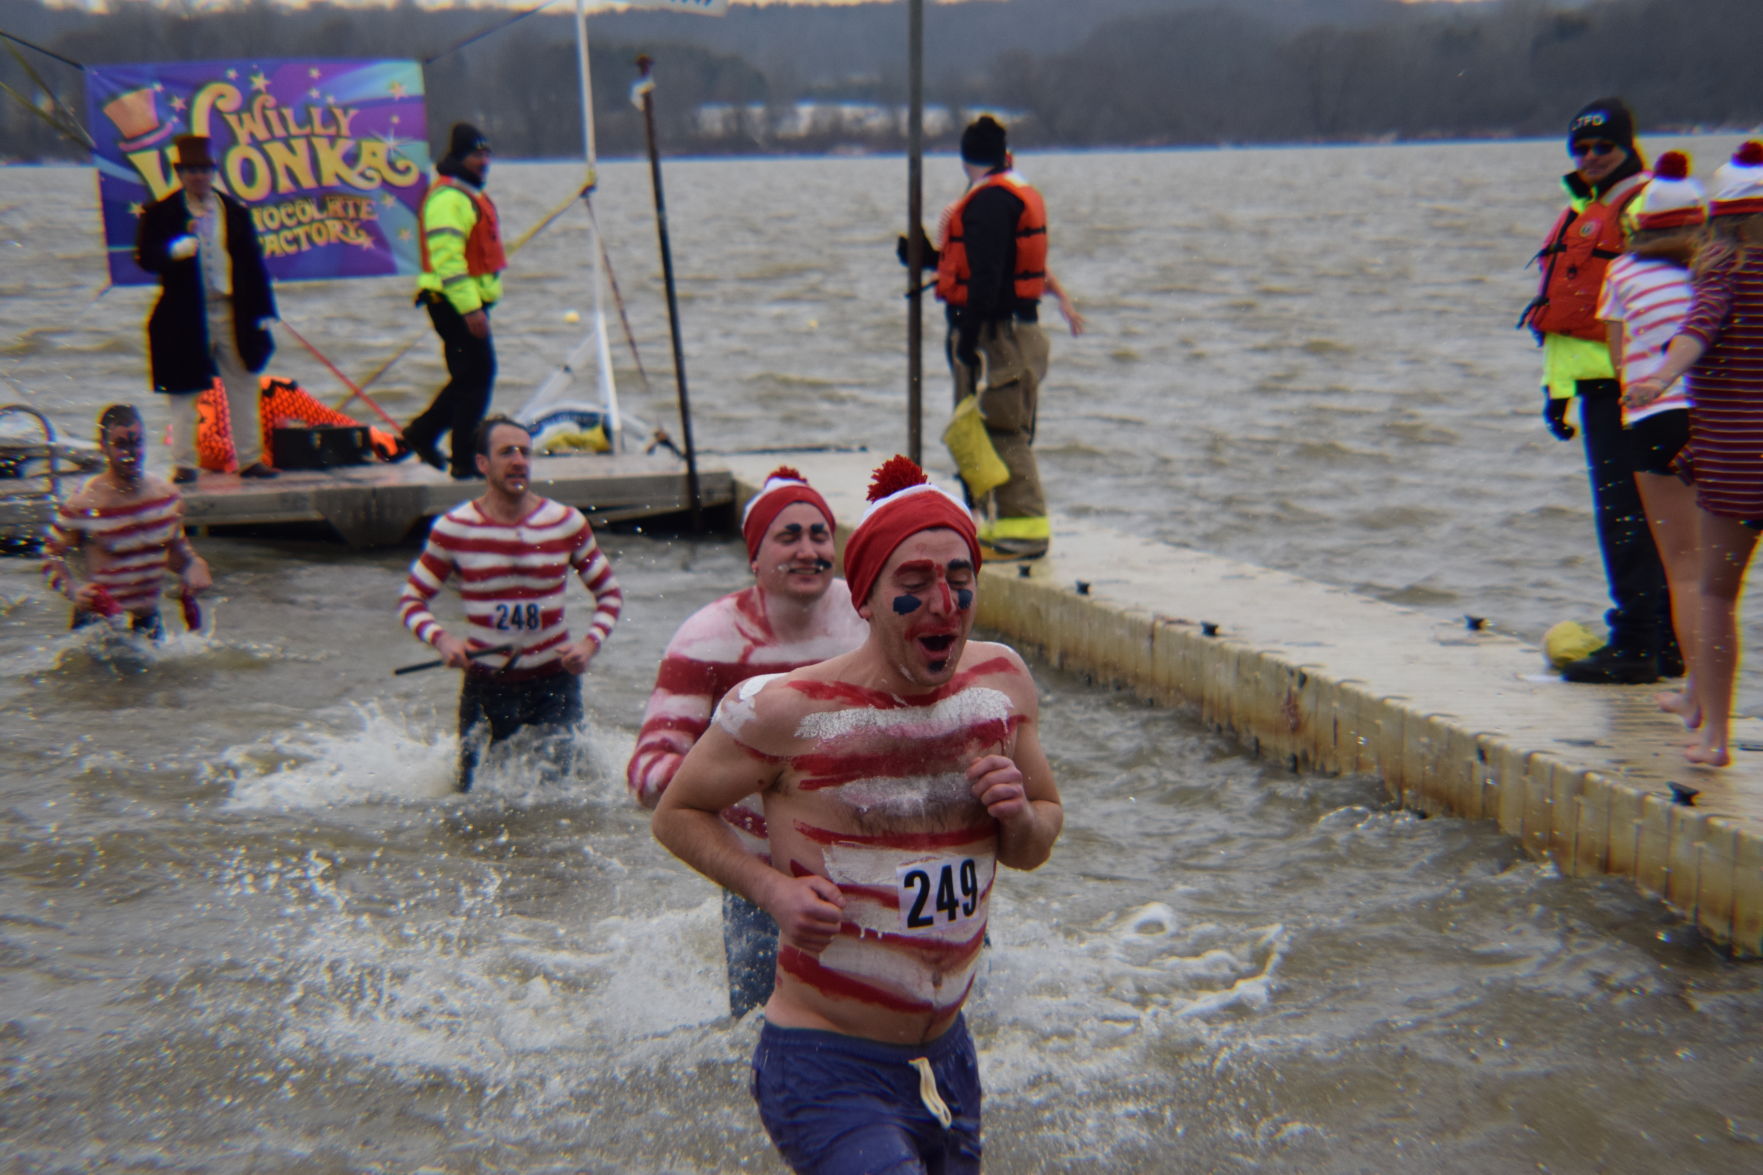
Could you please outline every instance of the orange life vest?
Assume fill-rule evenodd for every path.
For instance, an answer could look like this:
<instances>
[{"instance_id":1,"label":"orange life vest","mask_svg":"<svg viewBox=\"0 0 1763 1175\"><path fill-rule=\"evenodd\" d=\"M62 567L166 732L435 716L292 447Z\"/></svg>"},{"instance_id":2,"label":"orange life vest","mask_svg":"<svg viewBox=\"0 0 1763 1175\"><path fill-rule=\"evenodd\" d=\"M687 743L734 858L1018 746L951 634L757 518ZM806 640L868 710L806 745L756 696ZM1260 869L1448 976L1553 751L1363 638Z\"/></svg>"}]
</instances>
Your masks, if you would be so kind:
<instances>
[{"instance_id":1,"label":"orange life vest","mask_svg":"<svg viewBox=\"0 0 1763 1175\"><path fill-rule=\"evenodd\" d=\"M430 195L436 187L453 187L470 198L477 211L477 218L467 237L464 252L468 275L475 277L493 275L507 268L507 260L499 232L499 219L494 205L485 192L442 175L431 184ZM427 246L426 219L428 200L426 196L420 209L418 235L423 273L433 273Z\"/></svg>"},{"instance_id":2,"label":"orange life vest","mask_svg":"<svg viewBox=\"0 0 1763 1175\"><path fill-rule=\"evenodd\" d=\"M1601 197L1576 210L1572 205L1564 210L1536 256L1542 268L1539 294L1527 310L1523 323L1539 334L1551 333L1598 341L1606 339L1605 325L1595 316L1598 298L1609 262L1622 254L1625 246L1620 214L1642 189L1649 176L1641 172L1616 185Z\"/></svg>"},{"instance_id":3,"label":"orange life vest","mask_svg":"<svg viewBox=\"0 0 1763 1175\"><path fill-rule=\"evenodd\" d=\"M1039 192L1013 171L1004 171L989 175L975 185L957 202L948 215L946 237L941 246L936 289L937 296L949 305L963 307L968 301L971 270L965 246L963 221L966 205L979 192L988 187L1005 186L1024 204L1015 229L1014 297L1019 301L1038 301L1045 289L1047 246L1047 223L1044 201Z\"/></svg>"}]
</instances>

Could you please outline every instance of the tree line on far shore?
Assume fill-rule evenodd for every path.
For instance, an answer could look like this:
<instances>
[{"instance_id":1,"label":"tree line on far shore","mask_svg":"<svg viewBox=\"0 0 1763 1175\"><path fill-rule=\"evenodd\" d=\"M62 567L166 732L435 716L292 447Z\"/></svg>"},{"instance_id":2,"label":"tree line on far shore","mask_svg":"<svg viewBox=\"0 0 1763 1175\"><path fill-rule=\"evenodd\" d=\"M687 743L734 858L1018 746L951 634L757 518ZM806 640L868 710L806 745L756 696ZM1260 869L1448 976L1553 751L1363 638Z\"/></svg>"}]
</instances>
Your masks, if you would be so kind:
<instances>
[{"instance_id":1,"label":"tree line on far shore","mask_svg":"<svg viewBox=\"0 0 1763 1175\"><path fill-rule=\"evenodd\" d=\"M1468 5L1378 0L1099 0L1074 8L1065 0L926 5L926 102L951 109L955 129L975 109L1010 110L1015 145L1043 149L1485 137L1558 133L1573 110L1595 95L1622 94L1646 131L1763 124L1755 55L1763 40L1763 0L1486 0ZM81 64L267 57L388 57L424 59L432 138L439 147L447 123L465 118L487 128L504 157L545 158L578 155L582 141L573 17L544 13L511 23L508 9L317 3L297 8L256 0L218 7L115 0L101 17L32 0L12 0L0 29ZM671 154L901 150L905 118L876 120L875 107L905 106L905 4L892 1L854 6L735 8L722 20L647 12L599 13L590 20L598 147L608 157L644 151L642 118L627 99L638 51L657 58L657 132ZM0 159L80 159L84 152L42 116L60 109L86 119L80 71L32 49L13 47L0 61ZM698 116L709 105L734 111L714 124ZM951 148L954 129L930 137L931 149ZM819 104L805 122L798 104ZM1057 28L1057 44L1034 32Z\"/></svg>"}]
</instances>

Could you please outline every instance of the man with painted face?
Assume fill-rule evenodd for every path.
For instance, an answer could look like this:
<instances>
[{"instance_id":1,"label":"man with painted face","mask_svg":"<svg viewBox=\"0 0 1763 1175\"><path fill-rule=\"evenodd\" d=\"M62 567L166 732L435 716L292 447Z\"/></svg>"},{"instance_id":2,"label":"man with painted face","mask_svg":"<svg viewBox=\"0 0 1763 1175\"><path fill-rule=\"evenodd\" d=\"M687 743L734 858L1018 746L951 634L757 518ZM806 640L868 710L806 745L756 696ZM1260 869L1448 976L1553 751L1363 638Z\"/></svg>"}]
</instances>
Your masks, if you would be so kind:
<instances>
[{"instance_id":1,"label":"man with painted face","mask_svg":"<svg viewBox=\"0 0 1763 1175\"><path fill-rule=\"evenodd\" d=\"M531 492L532 439L526 428L505 417L493 416L478 425L474 446L478 471L488 480L485 493L437 518L399 599L401 619L417 638L435 646L446 666L466 670L459 706L461 792L471 789L485 725L492 746L528 726L550 728L550 759L566 774L570 769L573 731L583 717L581 677L612 631L623 609L621 588L584 515L579 510ZM430 611L430 603L456 570L470 635L462 638L446 631ZM567 579L573 571L594 598L595 611L587 633L577 642L570 639L564 608Z\"/></svg>"},{"instance_id":2,"label":"man with painted face","mask_svg":"<svg viewBox=\"0 0 1763 1175\"><path fill-rule=\"evenodd\" d=\"M263 460L259 378L275 348L268 326L277 314L271 281L249 209L214 186L217 167L207 136L182 135L174 141L179 189L146 207L139 218L135 255L138 266L160 278L161 292L147 323L151 384L167 405L174 483L192 483L198 478L198 399L218 378L223 385L238 474L246 478L274 478L277 473Z\"/></svg>"},{"instance_id":3,"label":"man with painted face","mask_svg":"<svg viewBox=\"0 0 1763 1175\"><path fill-rule=\"evenodd\" d=\"M168 569L178 576L188 618L192 613L191 601L213 584L209 568L183 533L181 495L169 482L147 473L144 464L144 426L139 413L131 404L107 406L98 420L98 435L107 469L89 480L59 508L48 537L44 573L50 586L74 602L71 628L78 629L105 618L126 616L131 629L157 639L164 634L158 605ZM84 556L84 575L74 567L75 556Z\"/></svg>"},{"instance_id":4,"label":"man with painted face","mask_svg":"<svg viewBox=\"0 0 1763 1175\"><path fill-rule=\"evenodd\" d=\"M687 753L707 728L716 705L730 688L753 676L786 672L814 664L859 646L868 629L853 609L845 580L834 577L835 521L827 501L794 469L780 465L744 509L742 529L755 582L698 610L681 625L665 651L626 775L631 792L645 808L654 808ZM732 891L723 890L723 928L731 1015L738 1019L770 997L775 967L777 928L765 911ZM769 860L763 811L757 796L749 796L721 814L749 851Z\"/></svg>"},{"instance_id":5,"label":"man with painted face","mask_svg":"<svg viewBox=\"0 0 1763 1175\"><path fill-rule=\"evenodd\" d=\"M496 373L496 358L490 324L490 309L502 296L501 272L507 265L495 206L485 191L492 153L488 141L476 127L462 122L451 127L449 152L436 166L437 175L422 203L419 228L422 264L416 301L425 307L443 348L449 379L427 408L403 430L410 450L431 466L448 469L454 479L478 477L472 445L476 429L489 407ZM443 461L436 447L442 433L450 434L450 460Z\"/></svg>"},{"instance_id":6,"label":"man with painted face","mask_svg":"<svg viewBox=\"0 0 1763 1175\"><path fill-rule=\"evenodd\" d=\"M897 456L876 471L868 509L846 545L845 571L855 609L869 626L861 647L791 673L749 679L728 694L662 796L652 824L657 838L687 863L765 908L780 928L777 979L755 1054L753 1088L764 1126L787 1162L798 1172L910 1171L977 1172L981 1161L980 1094L976 1055L961 1013L985 942L989 900L998 864L1031 870L1047 860L1064 818L1050 767L1038 741L1036 688L1022 659L1004 645L970 641L980 556L973 519L961 501L926 482L916 464ZM757 790L770 839L770 862L752 855L720 816L724 809Z\"/></svg>"},{"instance_id":7,"label":"man with painted face","mask_svg":"<svg viewBox=\"0 0 1763 1175\"><path fill-rule=\"evenodd\" d=\"M1562 178L1569 200L1536 257L1541 273L1539 292L1521 315L1519 325L1529 327L1543 349L1544 420L1557 440L1570 441L1576 433L1566 414L1572 399L1577 398L1600 547L1612 606L1605 615L1611 639L1603 649L1564 667L1564 680L1585 683L1646 683L1681 674L1683 666L1671 623L1665 575L1636 485L1633 447L1623 430L1619 381L1608 347L1606 326L1595 313L1608 264L1625 250L1621 215L1650 179L1635 141L1634 117L1620 98L1601 98L1580 109L1570 124L1567 147L1576 169Z\"/></svg>"}]
</instances>

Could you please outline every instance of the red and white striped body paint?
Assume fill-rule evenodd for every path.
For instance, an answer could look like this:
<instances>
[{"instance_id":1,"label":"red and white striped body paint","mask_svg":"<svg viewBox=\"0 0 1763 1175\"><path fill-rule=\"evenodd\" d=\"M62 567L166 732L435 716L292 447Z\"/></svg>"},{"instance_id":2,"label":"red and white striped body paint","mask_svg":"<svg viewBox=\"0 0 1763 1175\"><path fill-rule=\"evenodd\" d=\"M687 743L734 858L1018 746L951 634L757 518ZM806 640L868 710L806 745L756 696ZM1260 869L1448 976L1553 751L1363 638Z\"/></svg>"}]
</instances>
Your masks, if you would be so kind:
<instances>
[{"instance_id":1,"label":"red and white striped body paint","mask_svg":"<svg viewBox=\"0 0 1763 1175\"><path fill-rule=\"evenodd\" d=\"M910 697L802 675L749 679L725 698L715 720L747 752L768 761L777 758L754 748L754 735L787 712L795 732L778 781L763 797L774 867L795 874L816 873L837 883L845 899L841 932L817 958L784 943L779 952L778 992L845 1031L876 1038L929 1038L951 1023L971 989L985 935L989 899L997 867L997 824L973 795L966 769L983 754L1011 754L1023 715L1004 683L1024 678L1017 661L995 646L972 642L955 677L934 691Z\"/></svg>"},{"instance_id":2,"label":"red and white striped body paint","mask_svg":"<svg viewBox=\"0 0 1763 1175\"><path fill-rule=\"evenodd\" d=\"M102 586L122 609L138 617L157 613L172 548L182 536L182 499L169 485L148 487L149 491L163 488L144 500L123 505L78 505L87 494L83 491L74 501L60 507L48 535L44 572L52 588L65 591L64 560L76 550L85 549L90 580Z\"/></svg>"},{"instance_id":3,"label":"red and white striped body paint","mask_svg":"<svg viewBox=\"0 0 1763 1175\"><path fill-rule=\"evenodd\" d=\"M707 728L716 705L730 689L753 676L778 674L822 661L855 648L864 641L869 628L852 607L846 582L835 578L815 606L813 630L796 639L781 639L769 622L762 593L756 584L718 599L690 616L667 645L645 712L635 751L627 767L627 784L638 801L652 807L690 749ZM750 853L767 858L764 816L757 795L723 813Z\"/></svg>"}]
</instances>

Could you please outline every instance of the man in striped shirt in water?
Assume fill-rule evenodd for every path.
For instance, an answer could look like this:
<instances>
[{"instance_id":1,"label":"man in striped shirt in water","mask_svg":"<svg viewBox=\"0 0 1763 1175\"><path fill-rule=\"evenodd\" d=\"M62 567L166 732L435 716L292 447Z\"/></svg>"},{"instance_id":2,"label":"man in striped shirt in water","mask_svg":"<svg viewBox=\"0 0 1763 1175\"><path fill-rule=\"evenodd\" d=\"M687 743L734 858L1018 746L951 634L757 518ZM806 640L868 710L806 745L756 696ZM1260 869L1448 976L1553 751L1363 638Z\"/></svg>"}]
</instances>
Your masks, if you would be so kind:
<instances>
[{"instance_id":1,"label":"man in striped shirt in water","mask_svg":"<svg viewBox=\"0 0 1763 1175\"><path fill-rule=\"evenodd\" d=\"M168 568L179 577L181 594L189 602L212 585L210 570L182 532L183 504L179 492L166 481L144 472L144 427L138 410L130 404L108 406L99 417L98 437L107 465L59 508L47 539L44 572L49 585L74 603L71 627L77 630L104 618L126 616L131 629L157 639L164 634L158 606ZM77 554L84 556L85 574L83 580L70 561Z\"/></svg>"},{"instance_id":2,"label":"man in striped shirt in water","mask_svg":"<svg viewBox=\"0 0 1763 1175\"><path fill-rule=\"evenodd\" d=\"M420 639L436 647L446 666L467 671L460 698L461 791L469 791L487 726L489 744L503 741L525 726L555 727L551 759L567 773L574 730L583 716L580 677L611 632L622 610L623 594L581 511L537 495L529 487L533 443L527 429L502 415L481 422L475 437L475 464L488 483L485 493L438 518L399 598L403 623ZM444 630L430 611L431 600L456 570L470 635L461 638ZM594 596L595 612L586 635L571 642L564 612L566 579L572 570ZM499 647L507 651L474 656Z\"/></svg>"},{"instance_id":3,"label":"man in striped shirt in water","mask_svg":"<svg viewBox=\"0 0 1763 1175\"><path fill-rule=\"evenodd\" d=\"M961 1014L985 940L988 905L997 864L1031 870L1047 860L1064 818L1051 769L1038 742L1036 688L1020 656L1001 644L969 642L980 558L972 515L905 458L895 457L877 471L867 512L846 546L845 568L853 603L870 628L863 646L819 664L780 675L750 678L731 691L662 796L653 822L656 838L695 868L767 909L780 928L777 980L753 1061L755 1094L767 1133L794 1170L805 1172L980 1170L980 1092L974 1048ZM763 799L771 862L748 853L719 813L755 791Z\"/></svg>"},{"instance_id":4,"label":"man in striped shirt in water","mask_svg":"<svg viewBox=\"0 0 1763 1175\"><path fill-rule=\"evenodd\" d=\"M664 652L626 779L639 804L653 809L688 751L707 728L715 706L729 689L752 676L785 672L822 661L860 646L869 631L852 607L846 582L834 577L835 521L829 504L796 470L784 465L773 471L743 512L742 530L755 583L698 609L681 625ZM723 929L731 1016L739 1018L769 998L775 972L777 927L763 910L734 892L723 891ZM757 795L729 807L722 815L752 854L768 860L764 815Z\"/></svg>"}]
</instances>

